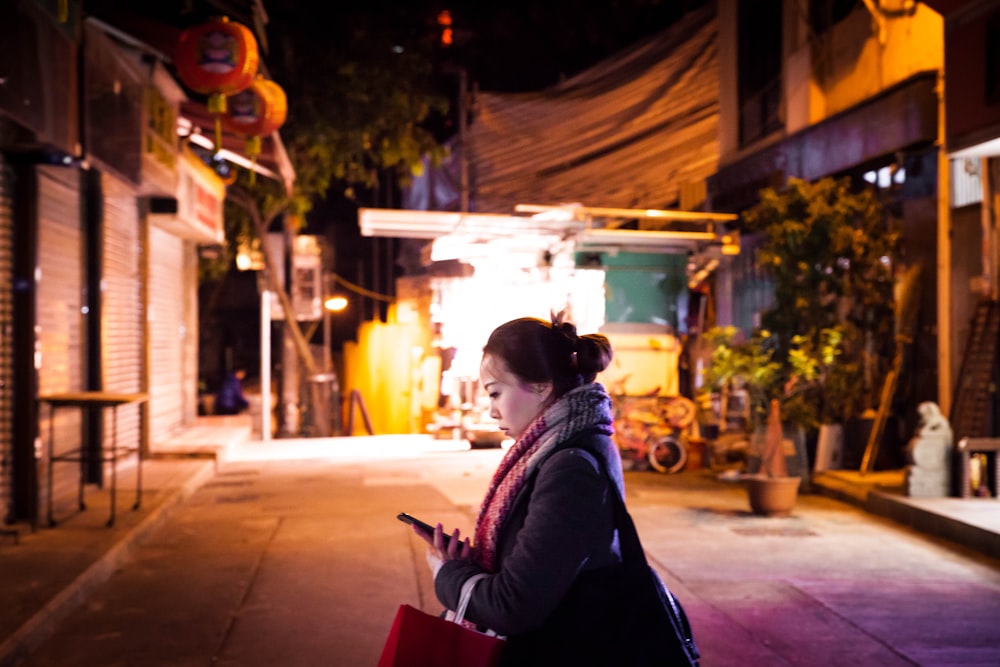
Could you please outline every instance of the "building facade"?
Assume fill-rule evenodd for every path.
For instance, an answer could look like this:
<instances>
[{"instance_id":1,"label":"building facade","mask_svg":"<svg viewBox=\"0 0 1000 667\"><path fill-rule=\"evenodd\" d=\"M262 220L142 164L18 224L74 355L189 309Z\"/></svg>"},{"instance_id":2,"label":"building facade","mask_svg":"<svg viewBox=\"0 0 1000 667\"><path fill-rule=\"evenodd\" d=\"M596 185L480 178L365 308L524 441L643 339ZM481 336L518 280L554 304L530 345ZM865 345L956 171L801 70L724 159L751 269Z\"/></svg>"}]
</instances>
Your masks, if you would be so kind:
<instances>
[{"instance_id":1,"label":"building facade","mask_svg":"<svg viewBox=\"0 0 1000 667\"><path fill-rule=\"evenodd\" d=\"M579 94L590 80L600 80L608 103L591 102L578 115L556 90L522 95L478 95L478 113L469 130L465 172L468 191L462 196L413 198L433 210L436 201L470 201L473 212L508 214L520 203L665 208L737 214L753 206L764 187L781 188L792 177L813 181L826 177L846 178L878 188L902 234L901 264L921 267L916 336L908 349L904 393L909 405L933 399L947 412L961 372L962 354L982 292L996 282L996 245L990 246L981 206L983 164L971 165L952 152L997 136L998 119L990 103L967 102L969 92L989 100L992 8L997 2L878 0L800 2L796 0L720 0L684 18L684 35L647 70L631 67L631 78L618 71L638 50L627 51L566 82L565 88ZM709 270L713 298L709 306L715 322L752 330L771 301L770 286L755 266L754 239L739 236L740 254L719 256L715 248L699 249L659 272L681 279L679 288L667 296L632 276L615 286L615 263L626 256L620 249L589 259L606 271L615 293L605 299L609 321L659 303L655 316L681 327L680 301L694 302ZM678 87L660 99L677 105L643 135L650 143L601 143L640 117L633 106L645 76L660 66L663 79ZM555 108L562 122L558 130L544 131L548 109ZM618 147L653 146L615 155ZM639 230L653 228L648 220L633 220ZM948 70L946 78L945 35L949 35ZM946 88L953 63L959 71ZM946 116L949 148L944 150ZM974 54L952 54L964 48Z\"/></svg>"},{"instance_id":2,"label":"building facade","mask_svg":"<svg viewBox=\"0 0 1000 667\"><path fill-rule=\"evenodd\" d=\"M46 503L49 444L57 457L77 447L98 455L115 433L120 444L138 445L146 455L177 431L191 425L197 413L198 353L197 267L200 248L224 243L223 206L226 185L178 136L184 107L192 102L166 64L178 29L165 26L159 33L168 46L150 46L100 17L83 15L83 4L27 0L0 3L0 62L7 74L0 92L0 516L8 522L38 521L38 508ZM46 396L80 392L146 394L149 400L102 414L99 409L57 410L53 423ZM58 503L75 499L80 466L61 463L53 467L52 497ZM87 483L102 483L105 472L99 463L86 470Z\"/></svg>"},{"instance_id":3,"label":"building facade","mask_svg":"<svg viewBox=\"0 0 1000 667\"><path fill-rule=\"evenodd\" d=\"M942 195L941 164L941 79L944 63L942 16L921 2L820 2L720 0L720 168L706 181L711 210L742 211L755 204L762 187L781 188L793 177L813 182L824 177L847 178L876 187L902 234L902 262L921 266L917 330L908 358L905 392L912 404L931 399L947 407L951 389L949 370L955 365L953 325L961 328L971 313L968 303L952 297L951 257L941 241L947 227L946 189ZM743 252L719 270L716 286L719 323L735 325L748 332L758 324L757 315L770 305L770 286L755 267L754 239L742 236ZM940 303L951 301L952 309L942 317Z\"/></svg>"},{"instance_id":4,"label":"building facade","mask_svg":"<svg viewBox=\"0 0 1000 667\"><path fill-rule=\"evenodd\" d=\"M951 222L945 242L950 242L952 286L942 310L963 317L952 329L951 353L955 403L950 410L957 437L1000 435L999 403L997 389L998 374L997 336L1000 252L997 227L1000 187L998 160L1000 156L1000 76L1000 1L929 0L927 4L943 15L945 48L943 158L948 164L950 198L946 212Z\"/></svg>"}]
</instances>

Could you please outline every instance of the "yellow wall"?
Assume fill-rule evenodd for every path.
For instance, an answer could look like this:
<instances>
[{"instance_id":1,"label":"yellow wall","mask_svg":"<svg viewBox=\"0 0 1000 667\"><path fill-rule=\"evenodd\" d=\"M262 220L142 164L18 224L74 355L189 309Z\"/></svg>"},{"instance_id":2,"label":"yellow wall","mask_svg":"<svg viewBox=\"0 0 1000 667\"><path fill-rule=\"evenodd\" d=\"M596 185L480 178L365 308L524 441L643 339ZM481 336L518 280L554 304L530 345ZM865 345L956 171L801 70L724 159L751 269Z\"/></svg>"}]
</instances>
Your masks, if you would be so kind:
<instances>
[{"instance_id":1,"label":"yellow wall","mask_svg":"<svg viewBox=\"0 0 1000 667\"><path fill-rule=\"evenodd\" d=\"M920 72L942 69L944 61L944 26L942 17L922 3L917 3L914 15L876 20L863 3L828 33L816 36L809 26L806 4L800 0L784 0L783 70L785 135L792 134L845 110ZM738 0L718 0L720 79L720 147L723 162L754 148L739 146L738 48ZM880 24L885 27L880 36Z\"/></svg>"},{"instance_id":2,"label":"yellow wall","mask_svg":"<svg viewBox=\"0 0 1000 667\"><path fill-rule=\"evenodd\" d=\"M369 414L374 432L378 434L398 434L415 432L411 417L411 378L414 372L413 351L420 337L415 326L393 322L395 312L390 312L389 323L366 322L358 329L358 343L347 343L344 347L344 382L343 393L345 406L350 406L349 399L353 390L359 391ZM345 435L365 435L364 423L359 410L354 411L354 431ZM345 410L344 428L348 427L348 416Z\"/></svg>"},{"instance_id":3,"label":"yellow wall","mask_svg":"<svg viewBox=\"0 0 1000 667\"><path fill-rule=\"evenodd\" d=\"M356 389L361 396L376 434L425 433L422 416L436 408L437 388L440 377L440 358L432 347L429 326L429 311L432 294L427 278L412 277L397 279L397 303L389 307L387 322L364 322L359 329L357 343L344 344L342 391L345 409L344 422L345 435L365 435L364 423L360 410L354 408L353 433L346 433L351 392Z\"/></svg>"},{"instance_id":4,"label":"yellow wall","mask_svg":"<svg viewBox=\"0 0 1000 667\"><path fill-rule=\"evenodd\" d=\"M944 61L944 30L942 17L919 2L916 11L912 17L884 18L880 25L863 5L835 27L827 40L813 47L813 78L825 97L822 106L813 101L809 116L813 123L847 109L920 72L943 68Z\"/></svg>"}]
</instances>

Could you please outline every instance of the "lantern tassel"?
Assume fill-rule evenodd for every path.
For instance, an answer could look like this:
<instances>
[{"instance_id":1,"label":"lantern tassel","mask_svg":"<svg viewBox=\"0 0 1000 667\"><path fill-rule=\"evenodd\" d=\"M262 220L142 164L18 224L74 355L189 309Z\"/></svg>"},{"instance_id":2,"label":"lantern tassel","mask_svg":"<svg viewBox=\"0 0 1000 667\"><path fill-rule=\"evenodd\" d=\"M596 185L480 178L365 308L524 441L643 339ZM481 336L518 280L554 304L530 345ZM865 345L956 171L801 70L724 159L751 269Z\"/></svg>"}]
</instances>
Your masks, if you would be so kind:
<instances>
[{"instance_id":1,"label":"lantern tassel","mask_svg":"<svg viewBox=\"0 0 1000 667\"><path fill-rule=\"evenodd\" d=\"M208 97L207 110L215 116L215 149L217 153L222 150L222 126L221 119L227 110L227 106L226 95L219 93L214 93Z\"/></svg>"},{"instance_id":2,"label":"lantern tassel","mask_svg":"<svg viewBox=\"0 0 1000 667\"><path fill-rule=\"evenodd\" d=\"M256 180L256 170L257 158L261 151L262 142L261 137L255 135L247 136L246 147L247 153L251 160L250 177L250 185L254 187Z\"/></svg>"}]
</instances>

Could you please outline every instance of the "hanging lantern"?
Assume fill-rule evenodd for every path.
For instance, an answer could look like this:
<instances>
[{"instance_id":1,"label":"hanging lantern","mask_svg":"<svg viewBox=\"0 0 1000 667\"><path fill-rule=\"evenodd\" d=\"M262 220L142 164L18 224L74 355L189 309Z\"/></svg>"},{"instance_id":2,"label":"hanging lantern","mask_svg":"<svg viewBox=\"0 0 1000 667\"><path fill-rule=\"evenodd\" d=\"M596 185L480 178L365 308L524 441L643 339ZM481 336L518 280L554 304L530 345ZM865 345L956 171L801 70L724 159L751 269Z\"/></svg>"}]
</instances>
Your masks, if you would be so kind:
<instances>
[{"instance_id":1,"label":"hanging lantern","mask_svg":"<svg viewBox=\"0 0 1000 667\"><path fill-rule=\"evenodd\" d=\"M226 96L235 94L248 88L254 81L257 71L259 58L257 44L252 32L242 24L231 22L224 17L188 29L182 32L178 41L175 59L178 74L184 83L194 91L208 96L208 109L215 117L215 144L217 150L221 148L221 115L226 112Z\"/></svg>"},{"instance_id":2,"label":"hanging lantern","mask_svg":"<svg viewBox=\"0 0 1000 667\"><path fill-rule=\"evenodd\" d=\"M287 100L284 90L275 82L258 77L250 87L230 97L228 101L225 121L228 128L246 137L246 152L254 163L261 152L262 137L269 135L282 126L287 118ZM255 173L251 170L251 181Z\"/></svg>"}]
</instances>

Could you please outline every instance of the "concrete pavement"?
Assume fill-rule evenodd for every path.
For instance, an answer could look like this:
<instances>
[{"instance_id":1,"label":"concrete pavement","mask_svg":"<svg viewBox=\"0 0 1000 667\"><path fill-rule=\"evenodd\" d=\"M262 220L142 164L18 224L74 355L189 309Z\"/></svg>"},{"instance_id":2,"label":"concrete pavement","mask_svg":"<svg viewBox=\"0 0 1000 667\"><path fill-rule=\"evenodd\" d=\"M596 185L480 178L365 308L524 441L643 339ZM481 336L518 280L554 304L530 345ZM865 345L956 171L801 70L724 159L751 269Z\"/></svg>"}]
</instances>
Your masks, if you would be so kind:
<instances>
[{"instance_id":1,"label":"concrete pavement","mask_svg":"<svg viewBox=\"0 0 1000 667\"><path fill-rule=\"evenodd\" d=\"M233 443L232 424L216 433L220 463L185 456L180 440L173 458L145 462L144 505L132 512L128 476L121 479L118 522L108 529L101 491L88 491L88 510L35 533L22 531L18 543L0 537L0 584L5 592L0 614L0 665L205 664L205 655L222 655L221 664L371 664L397 605L407 601L431 611L437 607L418 543L385 517L403 509L464 527L470 525L498 451L469 452L429 480L409 462L419 438L337 439ZM1000 566L987 555L995 544L1000 506L995 500L941 499L914 503L879 488L878 475L857 479L842 470L820 485L825 495L802 496L796 514L785 520L749 516L742 490L701 470L668 476L639 473L628 476L630 504L650 559L689 608L709 665L784 664L1000 664L1000 642L993 627L1000 612ZM214 564L196 576L181 562L174 582L196 577L177 590L150 590L172 601L151 614L100 586L129 561L122 575L134 589L164 567L157 554L197 549L198 561ZM264 461L289 458L301 461L291 473L309 499L307 516L281 495L282 474L269 482L260 471L297 465ZM95 662L80 651L99 634L104 644L120 646L122 628L130 628L136 645L110 663ZM337 535L321 577L300 551L320 535ZM322 465L304 475L301 462L313 460L318 445L324 462L338 461L338 484L331 485ZM211 424L204 422L191 435L201 449L211 446ZM190 633L200 653L171 654ZM897 624L930 604L936 611L917 615L905 633ZM298 645L301 660L268 652ZM772 599L777 618L758 617L762 604ZM268 558L233 555L234 542ZM366 465L376 447L381 464ZM69 663L64 647L84 662ZM371 450L358 457L358 440ZM149 656L173 656L159 664ZM926 536L947 533L949 541ZM344 644L331 646L331 634ZM92 627L102 617L108 626Z\"/></svg>"},{"instance_id":2,"label":"concrete pavement","mask_svg":"<svg viewBox=\"0 0 1000 667\"><path fill-rule=\"evenodd\" d=\"M141 503L139 509L132 509L135 499L135 463L131 460L120 464L115 524L110 527L105 526L110 510L110 490L88 486L85 493L86 511L77 511L75 502L55 506L56 527L49 528L43 515L36 531L26 523L10 527L17 535L0 537L0 588L4 602L0 607L0 666L16 664L25 653L44 639L65 616L87 599L88 595L131 557L132 552L169 518L177 507L217 472L216 454L224 456L227 449L249 439L250 425L247 418L209 418L200 418L197 426L162 444L165 457L144 461Z\"/></svg>"}]
</instances>

